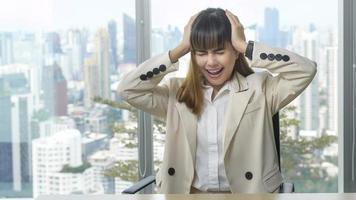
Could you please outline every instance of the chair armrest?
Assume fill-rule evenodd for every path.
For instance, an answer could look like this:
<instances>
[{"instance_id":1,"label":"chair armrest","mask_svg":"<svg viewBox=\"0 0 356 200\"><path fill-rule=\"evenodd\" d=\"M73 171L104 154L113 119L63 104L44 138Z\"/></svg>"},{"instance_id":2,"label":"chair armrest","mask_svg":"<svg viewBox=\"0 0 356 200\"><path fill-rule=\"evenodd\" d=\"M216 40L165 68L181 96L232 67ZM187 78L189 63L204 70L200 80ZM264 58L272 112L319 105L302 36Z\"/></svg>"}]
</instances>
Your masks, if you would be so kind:
<instances>
[{"instance_id":1,"label":"chair armrest","mask_svg":"<svg viewBox=\"0 0 356 200\"><path fill-rule=\"evenodd\" d=\"M281 184L279 193L294 193L295 191L294 184L292 183L285 182Z\"/></svg>"},{"instance_id":2,"label":"chair armrest","mask_svg":"<svg viewBox=\"0 0 356 200\"><path fill-rule=\"evenodd\" d=\"M155 182L155 176L153 175L149 176L148 176L142 179L130 187L126 189L121 193L123 194L134 194L138 192L147 186Z\"/></svg>"}]
</instances>

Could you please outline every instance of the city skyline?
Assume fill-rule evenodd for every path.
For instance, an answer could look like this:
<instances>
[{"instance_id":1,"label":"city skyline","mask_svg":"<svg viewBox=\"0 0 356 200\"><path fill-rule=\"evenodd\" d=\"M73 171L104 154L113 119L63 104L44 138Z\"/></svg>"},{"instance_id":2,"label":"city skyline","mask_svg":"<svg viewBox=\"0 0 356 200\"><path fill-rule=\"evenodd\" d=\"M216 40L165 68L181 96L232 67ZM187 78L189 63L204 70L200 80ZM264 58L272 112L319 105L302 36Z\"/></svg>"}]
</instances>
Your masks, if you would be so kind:
<instances>
[{"instance_id":1,"label":"city skyline","mask_svg":"<svg viewBox=\"0 0 356 200\"><path fill-rule=\"evenodd\" d=\"M74 1L66 0L61 1L55 0L30 0L28 1L14 0L2 4L0 11L2 14L0 17L0 31L37 30L41 30L52 31L62 29L67 29L77 27L86 27L93 29L106 26L107 22L113 19L120 22L123 12L134 18L135 8L133 1L126 2L107 0L98 1L90 0L89 1L79 0ZM267 7L277 8L280 12L281 28L290 24L297 25L304 25L300 23L312 23L324 27L330 27L337 28L338 1L334 0L327 4L323 1L319 0L313 1L301 0L297 2L278 0L272 0L267 2L262 0L255 0L252 4L249 0L226 1L211 0L197 1L193 4L189 4L189 0L182 0L177 3L160 0L151 0L152 28L165 27L172 24L181 28L183 28L190 16L202 9L209 7L220 7L229 9L239 17L241 22L247 26L255 24L262 26L264 9ZM321 3L325 9L319 10ZM172 12L171 7L180 12ZM335 10L335 12L327 12L325 11ZM163 7L167 7L167 9L160 9ZM252 8L254 13L250 14ZM303 14L299 14L302 10Z\"/></svg>"},{"instance_id":2,"label":"city skyline","mask_svg":"<svg viewBox=\"0 0 356 200\"><path fill-rule=\"evenodd\" d=\"M117 109L93 102L93 97L97 96L120 103L122 98L116 93L117 83L126 71L136 66L135 24L133 16L128 12L118 12L122 19L107 19L99 27L88 18L86 23L92 23L94 28L89 30L74 25L62 31L45 31L41 34L35 34L30 31L14 32L2 32L0 27L0 108L5 111L0 114L0 159L0 175L5 174L0 181L0 196L29 196L32 192L32 183L35 195L38 187L45 193L100 192L111 193L115 185L115 192L119 193L136 180L137 168L137 117L124 108ZM284 14L272 5L265 8L263 4L263 20L268 22L268 27L261 24L245 27L246 39L262 42L272 47L288 48L292 51L316 61L318 65L318 74L309 88L304 92L304 96L294 101L297 107L295 118L301 122L296 129L288 131L289 136L317 139L322 135L338 135L335 124L337 99L328 97L337 94L337 41L334 37L338 30L325 31L298 18L308 28L296 27L291 22L286 30L280 26ZM44 139L53 142L53 134L76 128L83 143L77 142L77 147L82 146L84 152L70 153L67 158L82 155L83 163L80 167L81 171L72 176L71 172L61 172L69 162L62 162L60 154L68 151L65 145L33 145L32 149L40 150L31 154L31 144ZM152 20L158 17L167 19L172 26L152 27L152 54L165 53L181 40L183 17L173 21L169 21L172 16L162 17L170 10L162 10L162 13L152 8ZM154 161L161 161L164 147L164 123L161 128L154 128ZM337 156L337 143L333 148L317 153L321 160L318 164L328 164L328 171L336 171L322 178L337 177L337 164L323 158L320 156ZM121 179L112 172L110 180L102 179L108 169L120 169L122 163L127 164L132 171L131 176ZM58 1L32 0L44 4L50 9L55 3L65 6ZM180 69L187 69L189 59L182 57L180 61ZM212 5L219 5L219 0L206 0ZM161 0L152 0L152 7L157 8L156 3ZM94 180L85 185L80 184L88 179ZM117 57L117 63L112 67L113 57ZM77 0L74 4L78 7L83 0ZM93 166L89 168L83 164L87 161ZM202 2L198 2L193 9L198 9ZM52 174L45 174L50 169L55 169ZM166 77L180 76L178 72ZM24 169L23 176L19 176L20 169ZM66 183L75 182L79 184L72 186ZM17 143L23 135L23 144ZM69 166L76 170L77 165ZM306 124L307 119L313 126ZM64 181L57 181L61 176ZM306 187L304 192L311 192ZM31 9L33 5L25 4ZM62 185L65 190L59 191ZM93 5L93 0L87 4ZM152 126L158 126L155 121ZM328 182L336 183L334 179ZM287 128L282 124L280 128ZM297 171L293 167L289 170ZM320 170L325 169L320 165ZM270 2L282 2L275 0ZM237 1L242 5L243 1ZM37 185L36 181L42 183Z\"/></svg>"}]
</instances>

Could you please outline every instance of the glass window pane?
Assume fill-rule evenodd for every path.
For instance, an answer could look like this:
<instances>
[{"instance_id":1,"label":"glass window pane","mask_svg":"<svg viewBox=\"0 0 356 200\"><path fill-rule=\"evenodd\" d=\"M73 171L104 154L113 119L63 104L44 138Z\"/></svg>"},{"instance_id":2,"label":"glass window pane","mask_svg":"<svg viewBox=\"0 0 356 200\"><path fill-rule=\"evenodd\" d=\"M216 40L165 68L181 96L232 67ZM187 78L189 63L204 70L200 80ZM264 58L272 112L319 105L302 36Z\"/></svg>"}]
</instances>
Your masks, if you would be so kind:
<instances>
[{"instance_id":1,"label":"glass window pane","mask_svg":"<svg viewBox=\"0 0 356 200\"><path fill-rule=\"evenodd\" d=\"M110 194L119 193L138 179L137 131L137 111L120 100L116 93L117 84L124 73L136 66L135 1L112 1L108 0L98 1L71 0L55 1L32 0L26 1L15 0L1 3L0 12L8 17L0 17L0 193L0 197L36 197L42 194Z\"/></svg>"},{"instance_id":2,"label":"glass window pane","mask_svg":"<svg viewBox=\"0 0 356 200\"><path fill-rule=\"evenodd\" d=\"M190 17L199 11L211 7L220 7L231 11L238 16L245 29L246 39L262 42L272 47L279 47L287 49L318 62L318 71L317 75L305 91L296 99L280 112L281 154L282 173L286 181L294 183L297 192L337 192L338 165L337 160L338 151L337 142L337 93L338 53L337 29L338 25L337 0L330 1L326 4L322 0L312 1L303 0L298 2L294 1L276 0L271 1L253 0L232 1L224 0L200 0L192 2L187 0L175 1L152 0L152 55L164 53L173 48L180 42L184 28ZM180 59L180 66L179 71L168 75L170 77L184 77L187 72L190 56L187 55ZM156 139L154 146L159 155L163 155L163 140ZM165 133L164 128L156 130L155 134Z\"/></svg>"}]
</instances>

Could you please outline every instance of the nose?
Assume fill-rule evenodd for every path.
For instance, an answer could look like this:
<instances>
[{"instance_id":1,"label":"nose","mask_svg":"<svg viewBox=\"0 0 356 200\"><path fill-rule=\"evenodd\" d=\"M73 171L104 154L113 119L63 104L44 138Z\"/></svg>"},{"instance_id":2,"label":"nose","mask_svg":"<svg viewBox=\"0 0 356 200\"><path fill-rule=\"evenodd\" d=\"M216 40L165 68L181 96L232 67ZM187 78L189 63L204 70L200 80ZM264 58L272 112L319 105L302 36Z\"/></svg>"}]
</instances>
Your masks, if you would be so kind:
<instances>
[{"instance_id":1,"label":"nose","mask_svg":"<svg viewBox=\"0 0 356 200\"><path fill-rule=\"evenodd\" d=\"M207 60L207 65L210 66L214 66L216 63L216 58L215 54L211 53L208 53Z\"/></svg>"}]
</instances>

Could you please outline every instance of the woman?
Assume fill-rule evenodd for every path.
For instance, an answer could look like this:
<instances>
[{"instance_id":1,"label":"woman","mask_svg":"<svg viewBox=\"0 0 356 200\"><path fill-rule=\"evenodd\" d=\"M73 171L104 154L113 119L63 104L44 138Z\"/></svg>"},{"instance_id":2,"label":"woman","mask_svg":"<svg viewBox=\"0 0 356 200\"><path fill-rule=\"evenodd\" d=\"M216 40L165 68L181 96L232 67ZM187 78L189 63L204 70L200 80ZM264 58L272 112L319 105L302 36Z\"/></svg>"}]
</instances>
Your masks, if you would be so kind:
<instances>
[{"instance_id":1,"label":"woman","mask_svg":"<svg viewBox=\"0 0 356 200\"><path fill-rule=\"evenodd\" d=\"M180 44L169 52L152 58L139 65L137 69L125 76L119 85L118 91L122 98L133 106L166 120L166 141L163 162L156 177L156 183L161 193L238 192L246 193L269 192L277 192L282 180L278 165L278 160L273 133L272 116L298 96L308 85L316 74L316 63L306 58L283 49L271 48L257 42L246 42L243 27L236 16L226 10L209 8L192 17L185 28L183 38ZM159 84L166 74L178 70L178 59L191 51L191 62L186 79L172 78L166 83ZM254 73L246 61L245 57L251 60L251 66L269 70ZM279 75L273 77L269 72Z\"/></svg>"}]
</instances>

